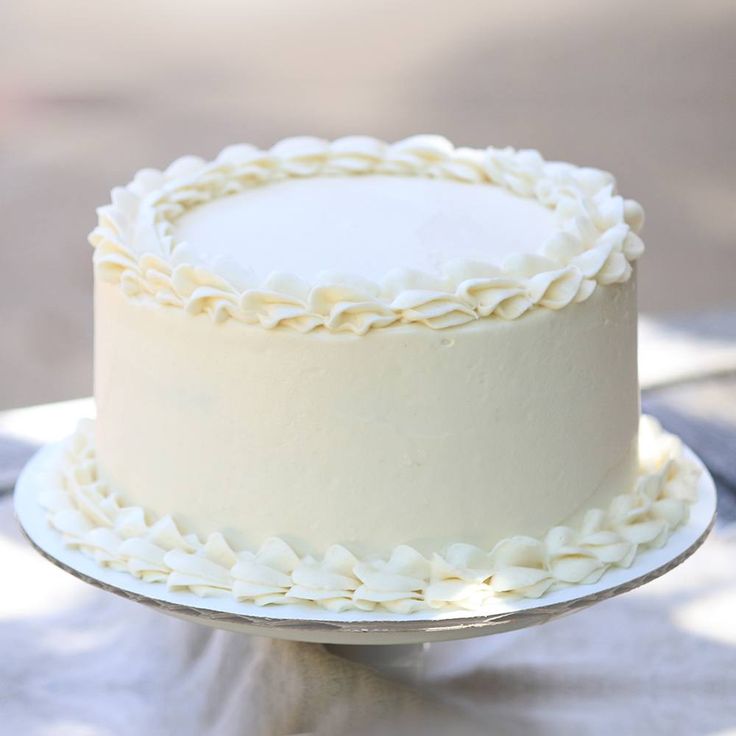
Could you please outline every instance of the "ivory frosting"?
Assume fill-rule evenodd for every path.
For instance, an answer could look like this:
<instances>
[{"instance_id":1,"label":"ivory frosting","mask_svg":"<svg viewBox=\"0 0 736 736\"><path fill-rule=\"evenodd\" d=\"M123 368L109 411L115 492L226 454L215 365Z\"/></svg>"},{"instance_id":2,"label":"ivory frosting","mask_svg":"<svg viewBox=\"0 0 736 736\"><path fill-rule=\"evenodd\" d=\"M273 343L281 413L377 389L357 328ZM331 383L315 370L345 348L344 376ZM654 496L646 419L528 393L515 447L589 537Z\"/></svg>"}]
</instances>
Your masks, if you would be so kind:
<instances>
[{"instance_id":1,"label":"ivory frosting","mask_svg":"<svg viewBox=\"0 0 736 736\"><path fill-rule=\"evenodd\" d=\"M118 284L129 298L184 309L191 314L206 313L217 322L231 319L268 328L283 326L306 332L316 328L365 334L369 329L416 322L439 330L490 316L513 320L536 307L555 310L587 299L598 285L621 283L630 278L632 263L644 250L637 234L644 218L640 205L616 195L614 177L603 171L543 160L537 151L489 148L482 150L456 147L438 136L416 136L391 145L366 137L348 137L331 142L310 138L285 139L266 152L244 144L227 148L211 163L195 157L180 158L164 171L141 170L129 185L112 190L112 204L99 209L99 225L91 235L98 278ZM410 267L392 268L376 281L362 274L334 272L332 263L315 264L320 273L309 279L285 269L256 275L241 258L208 258L177 238L177 222L194 208L271 183L297 178L371 175L433 178L479 186L500 187L516 196L535 200L553 212L557 227L546 240L507 256L502 263L454 258L451 237L446 258L433 272ZM269 244L249 243L250 249L267 248ZM306 240L300 247L310 250L316 244ZM489 236L488 254L494 253ZM524 218L516 218L519 229Z\"/></svg>"},{"instance_id":2,"label":"ivory frosting","mask_svg":"<svg viewBox=\"0 0 736 736\"><path fill-rule=\"evenodd\" d=\"M84 422L68 441L58 470L58 485L41 496L51 525L62 533L65 543L96 559L102 565L125 571L145 581L166 583L170 589L189 590L199 595L223 595L260 605L294 603L308 604L334 611L382 609L405 615L423 609L479 609L495 596L537 597L560 586L595 582L611 566L628 567L639 550L663 545L671 532L687 519L688 505L695 501L699 469L683 456L680 440L664 432L652 418L643 417L639 435L639 468L635 483L627 492L613 498L605 509L590 508L574 526L555 526L539 538L520 535L501 540L490 550L459 542L425 555L408 545L398 545L386 556L360 557L343 545L331 545L320 558L303 554L280 538L265 539L256 550L242 550L230 544L220 531L204 537L182 533L170 515L157 518L139 506L131 506L101 478L96 460L92 422Z\"/></svg>"},{"instance_id":3,"label":"ivory frosting","mask_svg":"<svg viewBox=\"0 0 736 736\"><path fill-rule=\"evenodd\" d=\"M424 550L459 540L486 547L513 534L538 535L590 505L603 505L633 483L637 465L638 389L637 385L635 279L598 290L586 302L561 311L537 310L516 321L485 319L439 331L408 324L375 330L362 337L319 330L304 334L288 329L267 330L231 320L221 323L147 302L131 302L113 283L97 282L95 304L95 344L96 448L103 477L131 502L161 515L175 512L183 529L203 535L222 529L243 548L257 546L264 537L280 536L317 555L334 542L384 553L403 541Z\"/></svg>"},{"instance_id":4,"label":"ivory frosting","mask_svg":"<svg viewBox=\"0 0 736 736\"><path fill-rule=\"evenodd\" d=\"M446 178L370 174L361 176L328 176L294 177L249 188L188 210L174 222L173 235L196 265L214 267L224 262L250 269L254 274L289 273L307 282L314 282L329 267L333 274L352 274L355 281L381 282L387 274L414 271L436 280L449 263L472 263L476 269L502 263L511 255L533 253L559 230L554 211L532 197L522 197L501 186L475 185Z\"/></svg>"},{"instance_id":5,"label":"ivory frosting","mask_svg":"<svg viewBox=\"0 0 736 736\"><path fill-rule=\"evenodd\" d=\"M212 162L186 156L162 171L142 170L127 187L116 188L90 239L95 249L95 424L72 441L63 497L72 500L51 519L74 542L106 562L171 586L266 603L303 599L334 609L380 607L404 613L423 606L479 606L491 594L539 595L555 584L592 580L611 564L628 564L638 545L659 543L683 516L691 472L670 440L650 432L669 460L647 465L639 451L639 402L636 366L636 260L643 251L641 206L618 195L610 173L543 160L536 151L456 148L437 136L417 136L390 145L370 138L288 139L266 151L247 146L228 147Z\"/></svg>"}]
</instances>

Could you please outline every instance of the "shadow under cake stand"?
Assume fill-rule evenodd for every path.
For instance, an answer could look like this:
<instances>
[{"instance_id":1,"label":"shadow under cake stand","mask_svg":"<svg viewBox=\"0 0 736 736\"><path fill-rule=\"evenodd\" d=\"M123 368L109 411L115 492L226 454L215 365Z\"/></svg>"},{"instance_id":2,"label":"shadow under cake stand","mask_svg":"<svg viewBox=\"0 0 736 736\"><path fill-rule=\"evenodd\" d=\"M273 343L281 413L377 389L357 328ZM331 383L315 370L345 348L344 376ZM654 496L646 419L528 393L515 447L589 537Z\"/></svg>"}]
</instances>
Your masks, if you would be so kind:
<instances>
[{"instance_id":1,"label":"shadow under cake stand","mask_svg":"<svg viewBox=\"0 0 736 736\"><path fill-rule=\"evenodd\" d=\"M242 633L289 640L329 644L340 655L397 672L417 669L423 643L453 640L506 632L544 623L637 588L665 574L682 563L701 546L713 526L716 506L716 493L712 478L697 456L686 447L687 456L702 468L697 500L691 507L688 521L673 533L664 547L641 551L630 568L611 568L594 584L576 585L549 592L538 599L497 599L479 611L421 611L407 616L383 611L334 613L308 605L283 605L263 607L223 597L201 598L190 592L169 591L164 583L146 583L127 573L101 566L78 550L65 547L60 533L48 525L45 511L39 503L39 494L53 482L63 448L60 442L42 447L21 472L15 490L15 511L24 534L37 551L57 566L89 584L170 615L192 622Z\"/></svg>"}]
</instances>

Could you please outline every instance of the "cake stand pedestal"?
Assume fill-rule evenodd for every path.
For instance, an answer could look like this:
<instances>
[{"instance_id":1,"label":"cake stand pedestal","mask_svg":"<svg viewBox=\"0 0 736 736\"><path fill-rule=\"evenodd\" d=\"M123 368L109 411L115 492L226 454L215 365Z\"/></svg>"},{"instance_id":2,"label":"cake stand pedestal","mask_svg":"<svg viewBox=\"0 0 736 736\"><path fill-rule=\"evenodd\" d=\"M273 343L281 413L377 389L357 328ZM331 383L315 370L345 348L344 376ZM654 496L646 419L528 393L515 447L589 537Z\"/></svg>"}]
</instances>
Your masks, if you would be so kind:
<instances>
[{"instance_id":1,"label":"cake stand pedestal","mask_svg":"<svg viewBox=\"0 0 736 736\"><path fill-rule=\"evenodd\" d=\"M354 611L335 613L304 605L285 605L264 607L238 602L231 598L201 598L189 592L169 591L164 583L144 583L128 573L103 567L79 551L65 547L60 534L50 527L38 499L40 493L54 481L61 444L51 444L39 450L22 472L15 489L15 511L24 534L39 553L56 565L89 584L184 620L247 634L332 645L334 652L399 676L411 677L420 672L423 644L506 632L544 623L637 588L661 576L681 564L704 542L714 523L716 504L715 486L710 475L691 450L687 454L704 469L699 482L698 499L691 507L689 521L674 532L663 548L641 551L630 568L610 568L596 584L572 586L550 592L538 599L495 599L487 608L472 613L465 611L422 611L411 615Z\"/></svg>"}]
</instances>

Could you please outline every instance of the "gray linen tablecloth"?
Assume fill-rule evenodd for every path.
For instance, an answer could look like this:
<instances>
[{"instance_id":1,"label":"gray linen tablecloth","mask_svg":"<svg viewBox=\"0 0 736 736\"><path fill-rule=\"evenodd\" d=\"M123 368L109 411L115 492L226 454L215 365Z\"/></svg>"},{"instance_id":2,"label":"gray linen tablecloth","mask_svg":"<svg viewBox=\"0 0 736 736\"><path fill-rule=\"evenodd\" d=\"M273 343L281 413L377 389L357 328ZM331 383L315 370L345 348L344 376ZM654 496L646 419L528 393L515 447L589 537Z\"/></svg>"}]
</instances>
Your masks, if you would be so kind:
<instances>
[{"instance_id":1,"label":"gray linen tablecloth","mask_svg":"<svg viewBox=\"0 0 736 736\"><path fill-rule=\"evenodd\" d=\"M213 734L220 736L319 733L537 734L716 735L736 734L736 418L736 376L726 375L648 390L643 405L696 450L712 470L719 487L720 524L701 550L677 570L641 589L541 627L478 639L431 645L425 655L423 676L413 684L399 683L364 666L338 657L320 645L283 642L213 630L171 618L85 585L46 562L25 543L14 523L10 496L0 500L0 733L27 736L113 736L136 733L146 736ZM6 478L38 440L67 432L70 417L90 407L83 403L60 407L58 412L14 415L12 425L34 429L0 441L0 466L5 457Z\"/></svg>"}]
</instances>

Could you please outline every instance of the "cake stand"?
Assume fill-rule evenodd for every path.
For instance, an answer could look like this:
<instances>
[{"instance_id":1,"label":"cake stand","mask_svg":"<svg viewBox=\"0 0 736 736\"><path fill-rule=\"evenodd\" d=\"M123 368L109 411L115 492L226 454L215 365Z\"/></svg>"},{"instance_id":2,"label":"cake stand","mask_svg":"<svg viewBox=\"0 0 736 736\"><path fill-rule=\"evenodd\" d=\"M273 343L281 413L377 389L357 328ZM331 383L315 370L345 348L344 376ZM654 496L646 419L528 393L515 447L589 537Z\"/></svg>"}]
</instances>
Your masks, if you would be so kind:
<instances>
[{"instance_id":1,"label":"cake stand","mask_svg":"<svg viewBox=\"0 0 736 736\"><path fill-rule=\"evenodd\" d=\"M549 592L538 599L498 599L482 610L474 612L423 611L408 615L354 611L335 613L304 605L261 606L238 602L229 597L201 598L190 592L172 592L162 583L145 583L127 573L103 567L79 551L65 547L60 534L47 523L45 510L39 504L38 495L52 482L62 444L45 445L29 462L18 479L15 491L15 511L23 532L38 552L59 567L89 584L170 615L192 622L242 633L291 640L329 644L341 655L398 673L416 670L423 644L506 632L544 623L637 588L661 576L681 564L704 542L714 523L716 503L715 487L711 476L694 453L686 448L687 455L702 468L697 501L691 506L689 520L674 532L663 548L645 550L639 554L630 568L611 568L594 584L572 586Z\"/></svg>"}]
</instances>

